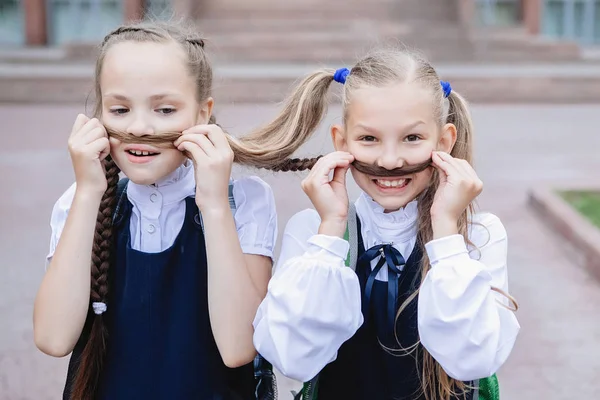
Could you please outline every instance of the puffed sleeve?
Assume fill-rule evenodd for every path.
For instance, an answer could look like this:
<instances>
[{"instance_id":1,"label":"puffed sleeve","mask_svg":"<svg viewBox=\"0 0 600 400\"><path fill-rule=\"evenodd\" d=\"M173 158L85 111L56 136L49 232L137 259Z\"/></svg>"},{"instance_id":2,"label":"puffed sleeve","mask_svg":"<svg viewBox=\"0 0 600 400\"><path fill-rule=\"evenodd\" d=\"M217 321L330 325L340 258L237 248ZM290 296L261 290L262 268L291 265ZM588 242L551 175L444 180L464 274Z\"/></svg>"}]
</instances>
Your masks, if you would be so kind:
<instances>
[{"instance_id":1,"label":"puffed sleeve","mask_svg":"<svg viewBox=\"0 0 600 400\"><path fill-rule=\"evenodd\" d=\"M314 377L321 369L334 360L341 345L354 335L363 322L361 310L361 293L358 278L352 269L345 266L345 260L349 247L348 242L340 238L317 234L320 223L318 214L313 210L305 210L291 218L284 233L280 258L274 275L269 284L267 296L259 307L254 323L254 343L257 351L286 376L301 381L307 381Z\"/></svg>"},{"instance_id":2,"label":"puffed sleeve","mask_svg":"<svg viewBox=\"0 0 600 400\"><path fill-rule=\"evenodd\" d=\"M274 195L269 185L258 177L248 177L233 181L233 194L236 204L236 210L234 217L241 246L243 253L248 254L262 255L272 258L275 246L277 235L277 219Z\"/></svg>"},{"instance_id":3,"label":"puffed sleeve","mask_svg":"<svg viewBox=\"0 0 600 400\"><path fill-rule=\"evenodd\" d=\"M46 257L45 267L48 266L53 256L65 225L70 208L74 198L76 188L76 184L74 182L59 198L54 205L51 215L50 221L51 233L49 251Z\"/></svg>"},{"instance_id":4,"label":"puffed sleeve","mask_svg":"<svg viewBox=\"0 0 600 400\"><path fill-rule=\"evenodd\" d=\"M508 293L507 270L507 233L501 221L493 214L475 215L474 222L470 227L470 240L479 248L469 251L462 235L447 236L427 243L425 247L431 263L431 267L420 290L418 308L418 323L421 343L440 364L449 376L458 380L467 381L487 377L496 372L508 358L517 337L520 327L514 312L503 306L508 304L507 298L492 290L494 286Z\"/></svg>"}]
</instances>

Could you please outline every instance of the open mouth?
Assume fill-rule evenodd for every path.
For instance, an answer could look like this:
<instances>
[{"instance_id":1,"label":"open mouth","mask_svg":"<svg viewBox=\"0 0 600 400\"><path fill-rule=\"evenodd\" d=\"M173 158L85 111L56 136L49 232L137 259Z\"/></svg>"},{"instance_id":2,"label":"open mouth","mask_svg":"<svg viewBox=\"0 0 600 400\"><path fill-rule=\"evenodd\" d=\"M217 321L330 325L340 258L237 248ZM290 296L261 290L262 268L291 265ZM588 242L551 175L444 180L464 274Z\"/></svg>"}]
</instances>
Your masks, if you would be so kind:
<instances>
[{"instance_id":1,"label":"open mouth","mask_svg":"<svg viewBox=\"0 0 600 400\"><path fill-rule=\"evenodd\" d=\"M410 183L411 179L410 178L390 179L382 178L372 179L372 180L377 186L383 189L401 189L405 187Z\"/></svg>"},{"instance_id":2,"label":"open mouth","mask_svg":"<svg viewBox=\"0 0 600 400\"><path fill-rule=\"evenodd\" d=\"M137 150L127 150L126 152L134 156L141 157L145 157L157 155L159 154L158 152L154 152Z\"/></svg>"}]
</instances>

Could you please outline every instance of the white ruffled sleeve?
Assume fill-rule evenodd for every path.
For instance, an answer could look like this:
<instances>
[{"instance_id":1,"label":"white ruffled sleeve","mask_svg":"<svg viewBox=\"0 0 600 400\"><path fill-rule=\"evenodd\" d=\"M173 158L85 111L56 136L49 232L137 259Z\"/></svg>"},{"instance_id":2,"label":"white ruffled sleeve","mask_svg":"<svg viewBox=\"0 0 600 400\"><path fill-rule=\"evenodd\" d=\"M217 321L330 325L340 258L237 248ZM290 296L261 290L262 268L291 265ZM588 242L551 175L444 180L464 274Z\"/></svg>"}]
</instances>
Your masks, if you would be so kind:
<instances>
[{"instance_id":1,"label":"white ruffled sleeve","mask_svg":"<svg viewBox=\"0 0 600 400\"><path fill-rule=\"evenodd\" d=\"M246 254L250 254L261 255L272 258L275 246L277 235L277 219L274 195L269 185L258 177L247 177L233 181L233 194L236 204L236 211L234 217L242 251Z\"/></svg>"},{"instance_id":2,"label":"white ruffled sleeve","mask_svg":"<svg viewBox=\"0 0 600 400\"><path fill-rule=\"evenodd\" d=\"M53 207L50 220L51 233L49 251L46 257L45 267L47 268L54 254L66 222L74 197L76 188L76 184L74 182L61 196L56 202Z\"/></svg>"},{"instance_id":3,"label":"white ruffled sleeve","mask_svg":"<svg viewBox=\"0 0 600 400\"><path fill-rule=\"evenodd\" d=\"M261 304L254 321L254 344L258 352L286 376L301 381L307 381L314 377L321 369L334 360L341 345L354 335L363 322L361 310L361 293L358 278L353 270L344 265L349 246L348 242L342 239L318 234L320 222L318 214L313 210L305 210L291 218L284 233L280 258L276 271L269 284L267 296Z\"/></svg>"},{"instance_id":4,"label":"white ruffled sleeve","mask_svg":"<svg viewBox=\"0 0 600 400\"><path fill-rule=\"evenodd\" d=\"M514 313L498 303L508 305L507 298L491 290L494 286L508 293L507 270L507 236L504 226L497 217L491 214L476 215L471 227L470 240L480 249L469 252L464 239L461 235L454 235L431 241L425 247L431 262L431 267L420 290L418 306L418 323L421 343L440 364L449 376L458 380L467 381L487 377L497 372L511 352L520 328Z\"/></svg>"}]
</instances>

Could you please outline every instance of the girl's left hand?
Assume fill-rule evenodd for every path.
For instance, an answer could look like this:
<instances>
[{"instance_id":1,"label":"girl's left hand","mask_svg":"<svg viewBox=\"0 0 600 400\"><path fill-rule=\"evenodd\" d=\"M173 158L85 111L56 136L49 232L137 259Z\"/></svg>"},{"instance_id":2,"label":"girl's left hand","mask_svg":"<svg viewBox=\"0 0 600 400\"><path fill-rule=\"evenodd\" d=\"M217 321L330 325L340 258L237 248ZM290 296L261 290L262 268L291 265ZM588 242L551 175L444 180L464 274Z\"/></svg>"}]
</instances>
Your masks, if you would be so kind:
<instances>
[{"instance_id":1,"label":"girl's left hand","mask_svg":"<svg viewBox=\"0 0 600 400\"><path fill-rule=\"evenodd\" d=\"M433 152L432 157L433 165L438 169L439 175L439 185L435 195L431 211L432 220L434 224L439 221L456 223L461 215L468 206L481 192L483 188L483 184L470 164L465 160L455 158L444 152Z\"/></svg>"},{"instance_id":2,"label":"girl's left hand","mask_svg":"<svg viewBox=\"0 0 600 400\"><path fill-rule=\"evenodd\" d=\"M234 155L225 134L221 128L216 125L198 125L182 132L181 136L173 143L179 151L186 151L193 161L195 166L196 190L196 203L201 211L205 212L210 209L229 208L228 199L228 188Z\"/></svg>"}]
</instances>

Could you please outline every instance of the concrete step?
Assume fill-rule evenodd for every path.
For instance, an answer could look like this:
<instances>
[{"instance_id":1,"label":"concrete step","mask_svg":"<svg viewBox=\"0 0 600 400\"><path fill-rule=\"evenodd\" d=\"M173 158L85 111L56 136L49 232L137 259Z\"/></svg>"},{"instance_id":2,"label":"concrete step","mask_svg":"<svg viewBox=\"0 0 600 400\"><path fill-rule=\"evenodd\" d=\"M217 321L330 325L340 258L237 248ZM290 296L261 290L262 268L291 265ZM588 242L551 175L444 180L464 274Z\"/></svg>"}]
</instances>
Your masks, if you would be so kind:
<instances>
[{"instance_id":1,"label":"concrete step","mask_svg":"<svg viewBox=\"0 0 600 400\"><path fill-rule=\"evenodd\" d=\"M600 103L600 64L565 63L561 64L515 65L511 63L491 65L461 64L441 64L436 67L441 78L450 82L455 90L466 96L469 101L477 103ZM52 66L0 64L0 103L84 103L92 93L91 80L93 73L93 65L56 65ZM235 65L220 65L215 68L214 96L217 103L263 103L280 102L288 95L299 79L321 66L317 65L279 64L239 64ZM333 90L339 90L339 85L334 85Z\"/></svg>"}]
</instances>

